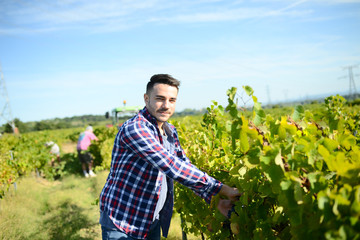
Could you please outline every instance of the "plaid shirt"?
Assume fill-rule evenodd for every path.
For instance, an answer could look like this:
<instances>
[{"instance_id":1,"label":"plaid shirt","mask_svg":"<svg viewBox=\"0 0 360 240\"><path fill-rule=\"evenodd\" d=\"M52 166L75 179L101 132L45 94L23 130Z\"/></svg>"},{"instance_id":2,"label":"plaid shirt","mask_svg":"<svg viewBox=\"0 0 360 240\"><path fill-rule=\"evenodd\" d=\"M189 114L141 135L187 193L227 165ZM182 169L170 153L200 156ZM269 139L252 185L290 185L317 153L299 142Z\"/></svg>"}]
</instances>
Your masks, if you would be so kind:
<instances>
[{"instance_id":1,"label":"plaid shirt","mask_svg":"<svg viewBox=\"0 0 360 240\"><path fill-rule=\"evenodd\" d=\"M100 195L100 211L105 211L115 226L133 238L146 238L152 221L154 212L159 196L162 179L159 171L165 173L167 177L176 181L191 189L208 203L210 203L212 196L216 195L222 187L222 183L204 173L191 164L180 145L177 132L174 126L168 123L165 123L170 130L172 135L175 140L171 151L167 151L162 144L163 141L155 118L151 116L146 107L135 116L124 123L121 127L115 139L112 154L112 159L110 171L103 189Z\"/></svg>"}]
</instances>

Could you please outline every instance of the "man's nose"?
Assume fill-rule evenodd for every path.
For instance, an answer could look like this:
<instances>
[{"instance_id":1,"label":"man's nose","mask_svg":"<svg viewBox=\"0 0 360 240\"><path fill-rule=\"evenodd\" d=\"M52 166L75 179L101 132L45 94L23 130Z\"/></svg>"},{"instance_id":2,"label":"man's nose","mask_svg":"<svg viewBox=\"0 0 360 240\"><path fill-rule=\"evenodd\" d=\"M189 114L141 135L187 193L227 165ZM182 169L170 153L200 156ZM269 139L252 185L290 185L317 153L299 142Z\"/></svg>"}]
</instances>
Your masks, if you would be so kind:
<instances>
[{"instance_id":1,"label":"man's nose","mask_svg":"<svg viewBox=\"0 0 360 240\"><path fill-rule=\"evenodd\" d=\"M169 107L169 103L171 103L167 100L164 100L163 103L163 108L168 108Z\"/></svg>"}]
</instances>

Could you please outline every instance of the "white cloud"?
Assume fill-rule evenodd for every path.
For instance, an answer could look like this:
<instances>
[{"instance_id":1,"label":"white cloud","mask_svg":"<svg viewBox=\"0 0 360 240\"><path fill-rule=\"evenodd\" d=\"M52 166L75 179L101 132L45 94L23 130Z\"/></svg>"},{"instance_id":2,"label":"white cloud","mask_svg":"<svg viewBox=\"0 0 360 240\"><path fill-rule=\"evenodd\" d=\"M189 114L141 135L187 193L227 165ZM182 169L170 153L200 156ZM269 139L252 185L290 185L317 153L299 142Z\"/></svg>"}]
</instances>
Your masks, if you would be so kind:
<instances>
[{"instance_id":1,"label":"white cloud","mask_svg":"<svg viewBox=\"0 0 360 240\"><path fill-rule=\"evenodd\" d=\"M312 13L311 9L299 10L294 9L308 0L302 0L288 3L288 1L278 3L273 5L265 4L262 5L249 2L223 1L220 8L217 4L218 1L188 1L172 2L157 0L142 0L132 1L126 0L118 1L114 0L105 2L98 2L81 0L77 1L70 1L58 0L60 1L30 2L21 1L16 5L7 4L0 13L3 17L0 20L6 23L0 29L0 33L14 34L23 32L27 33L31 32L36 33L48 31L72 29L80 29L90 30L95 32L112 31L119 31L152 22L159 22L163 24L170 23L190 23L203 22L236 21L246 19L253 19L278 16L306 16Z\"/></svg>"}]
</instances>

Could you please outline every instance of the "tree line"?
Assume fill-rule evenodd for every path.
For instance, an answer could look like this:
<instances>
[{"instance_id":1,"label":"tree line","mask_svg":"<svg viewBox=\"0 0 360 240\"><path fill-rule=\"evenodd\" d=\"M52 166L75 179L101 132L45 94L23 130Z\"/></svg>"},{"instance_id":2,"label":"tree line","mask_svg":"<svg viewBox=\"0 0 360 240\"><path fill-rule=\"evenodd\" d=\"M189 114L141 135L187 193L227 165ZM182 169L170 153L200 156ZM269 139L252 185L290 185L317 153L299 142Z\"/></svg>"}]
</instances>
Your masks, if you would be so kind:
<instances>
[{"instance_id":1,"label":"tree line","mask_svg":"<svg viewBox=\"0 0 360 240\"><path fill-rule=\"evenodd\" d=\"M82 127L87 124L95 125L102 124L103 121L105 125L107 120L110 122L110 120L105 119L104 115L84 115L80 116L76 116L63 118L57 118L39 121L23 122L18 118L15 118L14 121L15 126L17 127L20 133L24 133L28 132L48 130L63 129L71 128ZM8 123L1 125L1 132L12 133L13 131L12 127Z\"/></svg>"},{"instance_id":2,"label":"tree line","mask_svg":"<svg viewBox=\"0 0 360 240\"><path fill-rule=\"evenodd\" d=\"M14 119L14 123L20 133L24 133L28 132L48 130L64 129L82 127L89 124L94 126L101 125L112 124L112 119L106 119L104 115L92 115L88 114L90 115L72 116L74 117L57 118L45 120L37 121L24 122L17 118ZM192 109L184 109L183 111L175 113L173 117L180 117L192 115L200 115L204 113L205 109L198 110ZM7 123L0 126L0 133L12 133L13 131L12 127ZM129 116L124 117L119 119L124 122Z\"/></svg>"}]
</instances>

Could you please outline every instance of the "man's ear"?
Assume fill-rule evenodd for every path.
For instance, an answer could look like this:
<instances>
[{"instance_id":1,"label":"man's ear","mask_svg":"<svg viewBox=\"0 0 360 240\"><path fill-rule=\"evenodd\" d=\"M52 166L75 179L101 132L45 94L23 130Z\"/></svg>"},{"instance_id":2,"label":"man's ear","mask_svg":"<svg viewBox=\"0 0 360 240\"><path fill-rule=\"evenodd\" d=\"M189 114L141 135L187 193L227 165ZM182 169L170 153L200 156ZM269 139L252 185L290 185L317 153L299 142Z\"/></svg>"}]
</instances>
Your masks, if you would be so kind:
<instances>
[{"instance_id":1,"label":"man's ear","mask_svg":"<svg viewBox=\"0 0 360 240\"><path fill-rule=\"evenodd\" d=\"M145 92L144 97L144 101L146 105L149 101L149 97Z\"/></svg>"}]
</instances>

